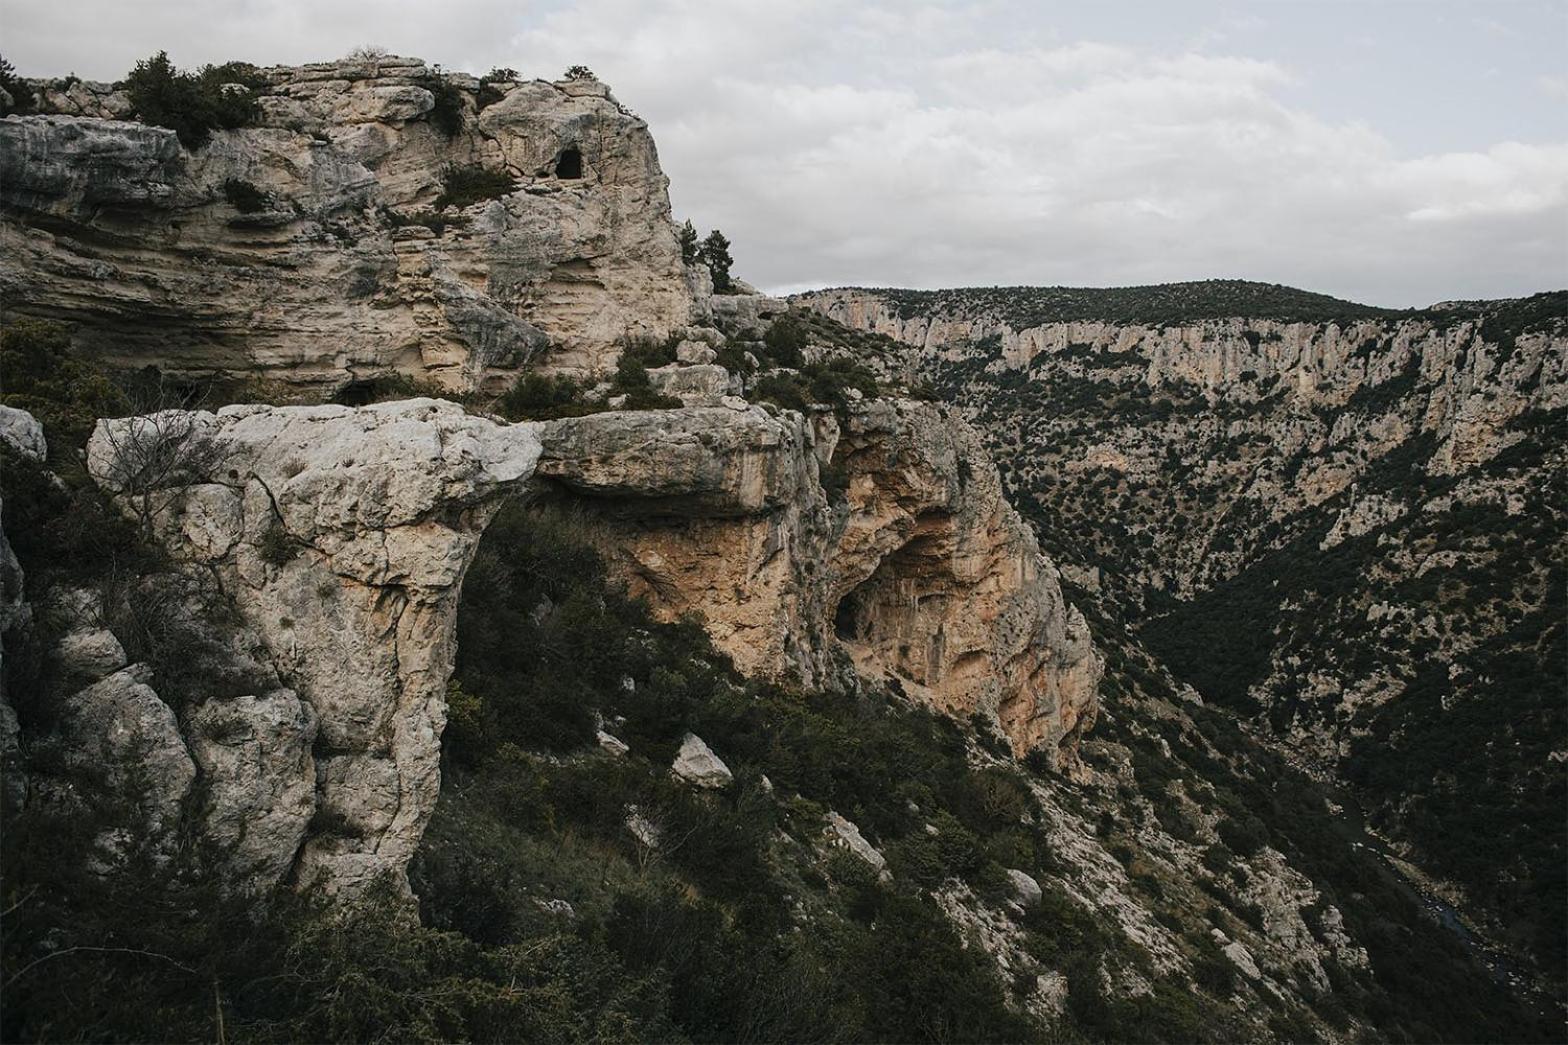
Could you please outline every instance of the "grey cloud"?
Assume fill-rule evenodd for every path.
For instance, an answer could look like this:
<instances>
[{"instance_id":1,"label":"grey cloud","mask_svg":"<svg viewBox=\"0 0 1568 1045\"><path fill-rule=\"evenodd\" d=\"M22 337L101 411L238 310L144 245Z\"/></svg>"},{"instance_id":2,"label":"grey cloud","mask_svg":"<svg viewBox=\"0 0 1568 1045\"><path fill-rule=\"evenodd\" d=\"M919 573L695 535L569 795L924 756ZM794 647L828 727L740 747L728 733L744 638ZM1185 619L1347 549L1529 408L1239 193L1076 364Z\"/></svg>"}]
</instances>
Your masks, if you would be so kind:
<instances>
[{"instance_id":1,"label":"grey cloud","mask_svg":"<svg viewBox=\"0 0 1568 1045\"><path fill-rule=\"evenodd\" d=\"M853 282L930 286L1031 282L1097 285L1224 276L1279 280L1386 305L1520 293L1568 283L1568 137L1556 121L1531 141L1493 140L1481 125L1466 148L1414 148L1389 128L1322 116L1311 100L1333 87L1327 69L1229 48L1264 31L1255 18L1188 27L1167 43L1073 34L1028 3L867 3L662 0L587 0L547 5L468 0L446 3L219 3L198 17L172 4L82 2L62 10L7 1L7 52L25 71L113 76L161 45L184 65L237 57L261 61L318 60L367 43L478 72L498 63L546 77L580 61L596 69L654 128L678 213L731 236L742 276L773 289ZM1521 91L1537 99L1559 89L1560 73L1545 67L1523 78Z\"/></svg>"}]
</instances>

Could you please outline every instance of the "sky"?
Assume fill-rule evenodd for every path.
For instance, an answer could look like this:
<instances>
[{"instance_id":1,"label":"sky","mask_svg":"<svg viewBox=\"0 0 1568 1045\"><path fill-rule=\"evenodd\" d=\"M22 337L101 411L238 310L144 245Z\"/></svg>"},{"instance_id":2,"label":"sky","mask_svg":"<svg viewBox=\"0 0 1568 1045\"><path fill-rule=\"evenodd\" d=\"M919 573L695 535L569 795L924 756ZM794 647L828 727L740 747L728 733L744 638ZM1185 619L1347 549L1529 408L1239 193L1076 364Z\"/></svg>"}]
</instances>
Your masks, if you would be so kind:
<instances>
[{"instance_id":1,"label":"sky","mask_svg":"<svg viewBox=\"0 0 1568 1045\"><path fill-rule=\"evenodd\" d=\"M497 65L547 79L585 63L652 127L677 218L727 233L740 277L776 293L823 286L1122 285L1209 278L1273 281L1394 308L1568 287L1568 0L976 0L968 3L820 0L216 0L199 4L146 0L0 0L0 52L25 75L77 74L111 81L160 48L182 67L237 59L266 64L327 60L366 45L480 74Z\"/></svg>"}]
</instances>

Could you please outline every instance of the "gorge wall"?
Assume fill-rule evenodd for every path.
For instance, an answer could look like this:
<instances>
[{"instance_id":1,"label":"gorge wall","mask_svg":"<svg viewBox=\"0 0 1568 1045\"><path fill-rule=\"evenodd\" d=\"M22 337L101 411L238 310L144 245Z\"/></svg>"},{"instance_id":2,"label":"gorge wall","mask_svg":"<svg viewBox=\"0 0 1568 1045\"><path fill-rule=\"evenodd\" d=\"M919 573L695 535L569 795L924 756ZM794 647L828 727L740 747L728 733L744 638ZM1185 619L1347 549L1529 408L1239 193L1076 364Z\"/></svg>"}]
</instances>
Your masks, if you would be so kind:
<instances>
[{"instance_id":1,"label":"gorge wall","mask_svg":"<svg viewBox=\"0 0 1568 1045\"><path fill-rule=\"evenodd\" d=\"M1504 936L1529 940L1541 957L1560 953L1562 837L1548 811L1563 799L1568 723L1556 695L1564 692L1563 630L1564 426L1568 419L1568 293L1394 313L1266 285L1217 282L1109 291L1003 288L931 292L840 290L804 295L799 304L903 343L882 366L926 377L975 421L1011 492L1074 588L1123 619L1151 651L1204 698L1250 716L1314 772L1351 783L1397 851L1457 887L1445 893Z\"/></svg>"},{"instance_id":2,"label":"gorge wall","mask_svg":"<svg viewBox=\"0 0 1568 1045\"><path fill-rule=\"evenodd\" d=\"M648 127L594 79L481 82L409 59L381 58L259 70L254 126L216 131L200 149L187 149L173 130L131 121L130 98L111 85L56 80L40 92L43 115L0 118L0 289L11 312L73 322L77 344L116 367L156 366L180 378L222 376L320 400L361 382L398 375L455 392L495 385L527 365L582 371L614 367L616 341L630 333L664 336L691 321L706 288L683 265L670 218L667 186ZM512 191L438 207L449 171L512 178Z\"/></svg>"}]
</instances>

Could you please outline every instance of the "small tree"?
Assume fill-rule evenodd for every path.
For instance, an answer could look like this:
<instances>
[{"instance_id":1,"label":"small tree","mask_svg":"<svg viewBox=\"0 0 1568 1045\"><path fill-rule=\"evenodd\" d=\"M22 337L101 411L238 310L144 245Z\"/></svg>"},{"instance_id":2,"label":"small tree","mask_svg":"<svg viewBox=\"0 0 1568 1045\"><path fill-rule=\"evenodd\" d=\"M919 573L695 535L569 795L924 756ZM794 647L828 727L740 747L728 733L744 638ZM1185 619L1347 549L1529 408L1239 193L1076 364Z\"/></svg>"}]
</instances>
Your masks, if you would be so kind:
<instances>
[{"instance_id":1,"label":"small tree","mask_svg":"<svg viewBox=\"0 0 1568 1045\"><path fill-rule=\"evenodd\" d=\"M677 232L683 263L689 266L698 262L700 254L700 248L697 231L691 221L687 220Z\"/></svg>"},{"instance_id":2,"label":"small tree","mask_svg":"<svg viewBox=\"0 0 1568 1045\"><path fill-rule=\"evenodd\" d=\"M0 115L19 115L31 112L35 106L36 98L35 93L25 80L18 76L13 65L0 56L0 89L11 98L8 106L0 98Z\"/></svg>"},{"instance_id":3,"label":"small tree","mask_svg":"<svg viewBox=\"0 0 1568 1045\"><path fill-rule=\"evenodd\" d=\"M577 64L569 67L565 74L565 79L571 81L597 79L594 73L585 65Z\"/></svg>"},{"instance_id":4,"label":"small tree","mask_svg":"<svg viewBox=\"0 0 1568 1045\"><path fill-rule=\"evenodd\" d=\"M716 293L728 293L734 290L730 272L733 261L729 251L730 242L719 229L714 229L702 242L699 254L700 258L708 267L712 274L714 289Z\"/></svg>"},{"instance_id":5,"label":"small tree","mask_svg":"<svg viewBox=\"0 0 1568 1045\"><path fill-rule=\"evenodd\" d=\"M135 516L142 538L151 539L156 519L183 497L186 487L207 480L222 458L222 447L198 421L199 414L193 410L177 408L181 398L167 389L160 374L154 387L137 397L147 409L135 415L103 422L101 428L108 452L95 463L96 478L108 489L122 497Z\"/></svg>"}]
</instances>

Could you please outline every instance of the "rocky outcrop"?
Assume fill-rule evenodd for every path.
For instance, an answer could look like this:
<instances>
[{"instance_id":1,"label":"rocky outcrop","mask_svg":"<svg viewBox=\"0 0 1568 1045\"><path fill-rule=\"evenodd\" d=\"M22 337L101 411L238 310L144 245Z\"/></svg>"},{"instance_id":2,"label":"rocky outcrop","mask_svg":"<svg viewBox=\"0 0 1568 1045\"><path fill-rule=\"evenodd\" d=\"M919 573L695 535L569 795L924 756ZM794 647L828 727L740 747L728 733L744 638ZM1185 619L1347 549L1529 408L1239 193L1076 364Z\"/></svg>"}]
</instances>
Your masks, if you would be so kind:
<instances>
[{"instance_id":1,"label":"rocky outcrop","mask_svg":"<svg viewBox=\"0 0 1568 1045\"><path fill-rule=\"evenodd\" d=\"M1100 666L1082 616L1064 603L1053 567L1039 552L1033 535L1003 499L999 480L970 428L930 404L879 400L856 405L840 419L831 413L771 415L759 407L733 406L645 414L597 415L557 422L540 430L544 447L538 470L570 497L591 499L602 515L602 547L631 590L667 620L693 612L742 672L818 684L836 677L845 655L857 670L964 721L976 714L997 722L1019 756L1036 749L1070 759L1079 734L1093 721Z\"/></svg>"},{"instance_id":2,"label":"rocky outcrop","mask_svg":"<svg viewBox=\"0 0 1568 1045\"><path fill-rule=\"evenodd\" d=\"M852 667L954 717L984 716L999 723L1019 755L1040 748L1053 760L1071 760L1079 735L1093 719L1099 665L1081 616L1064 604L1052 569L1005 500L972 432L927 403L871 401L836 419L744 406L601 414L547 423L501 425L437 400L417 399L362 408L235 406L157 424L145 417L101 422L89 445L88 468L130 511L148 503L151 532L175 557L222 589L272 671L237 697L205 701L187 715L180 749L209 780L208 830L236 846L248 880L261 884L289 873L299 883L352 891L383 875L401 876L435 803L459 586L486 524L507 495L574 500L593 513L614 570L663 617L699 611L714 642L748 673L822 683ZM123 457L156 433L189 430L203 448L158 487L126 486ZM707 787L728 772L696 738L688 739L675 770Z\"/></svg>"},{"instance_id":3,"label":"rocky outcrop","mask_svg":"<svg viewBox=\"0 0 1568 1045\"><path fill-rule=\"evenodd\" d=\"M228 782L214 807L215 834L224 838L244 828L257 850L250 861L258 877L291 869L300 884L319 883L329 890L354 889L383 874L401 875L434 805L439 785L439 738L445 722L445 686L451 671L459 584L482 530L505 492L530 476L540 448L530 426L504 426L466 415L452 404L414 400L356 410L335 406L277 409L244 405L193 416L195 428L217 451L203 456L207 474L184 477L174 496L158 496L155 535L174 555L215 578L289 686L204 708L193 717L195 758L204 771ZM137 419L101 422L89 445L89 471L114 490L118 456L135 443Z\"/></svg>"},{"instance_id":4,"label":"rocky outcrop","mask_svg":"<svg viewBox=\"0 0 1568 1045\"><path fill-rule=\"evenodd\" d=\"M697 304L673 234L666 186L647 126L593 79L485 83L441 72L414 59L387 58L264 69L257 126L217 132L201 149L186 150L172 130L127 121L129 102L103 84L44 91L45 115L0 119L0 288L11 311L74 322L76 341L114 365L273 383L302 397L322 399L369 380L399 375L458 392L501 383L527 363L577 371L613 367L617 340L630 333L662 336L688 323ZM514 179L515 191L436 211L444 170L477 167Z\"/></svg>"}]
</instances>

